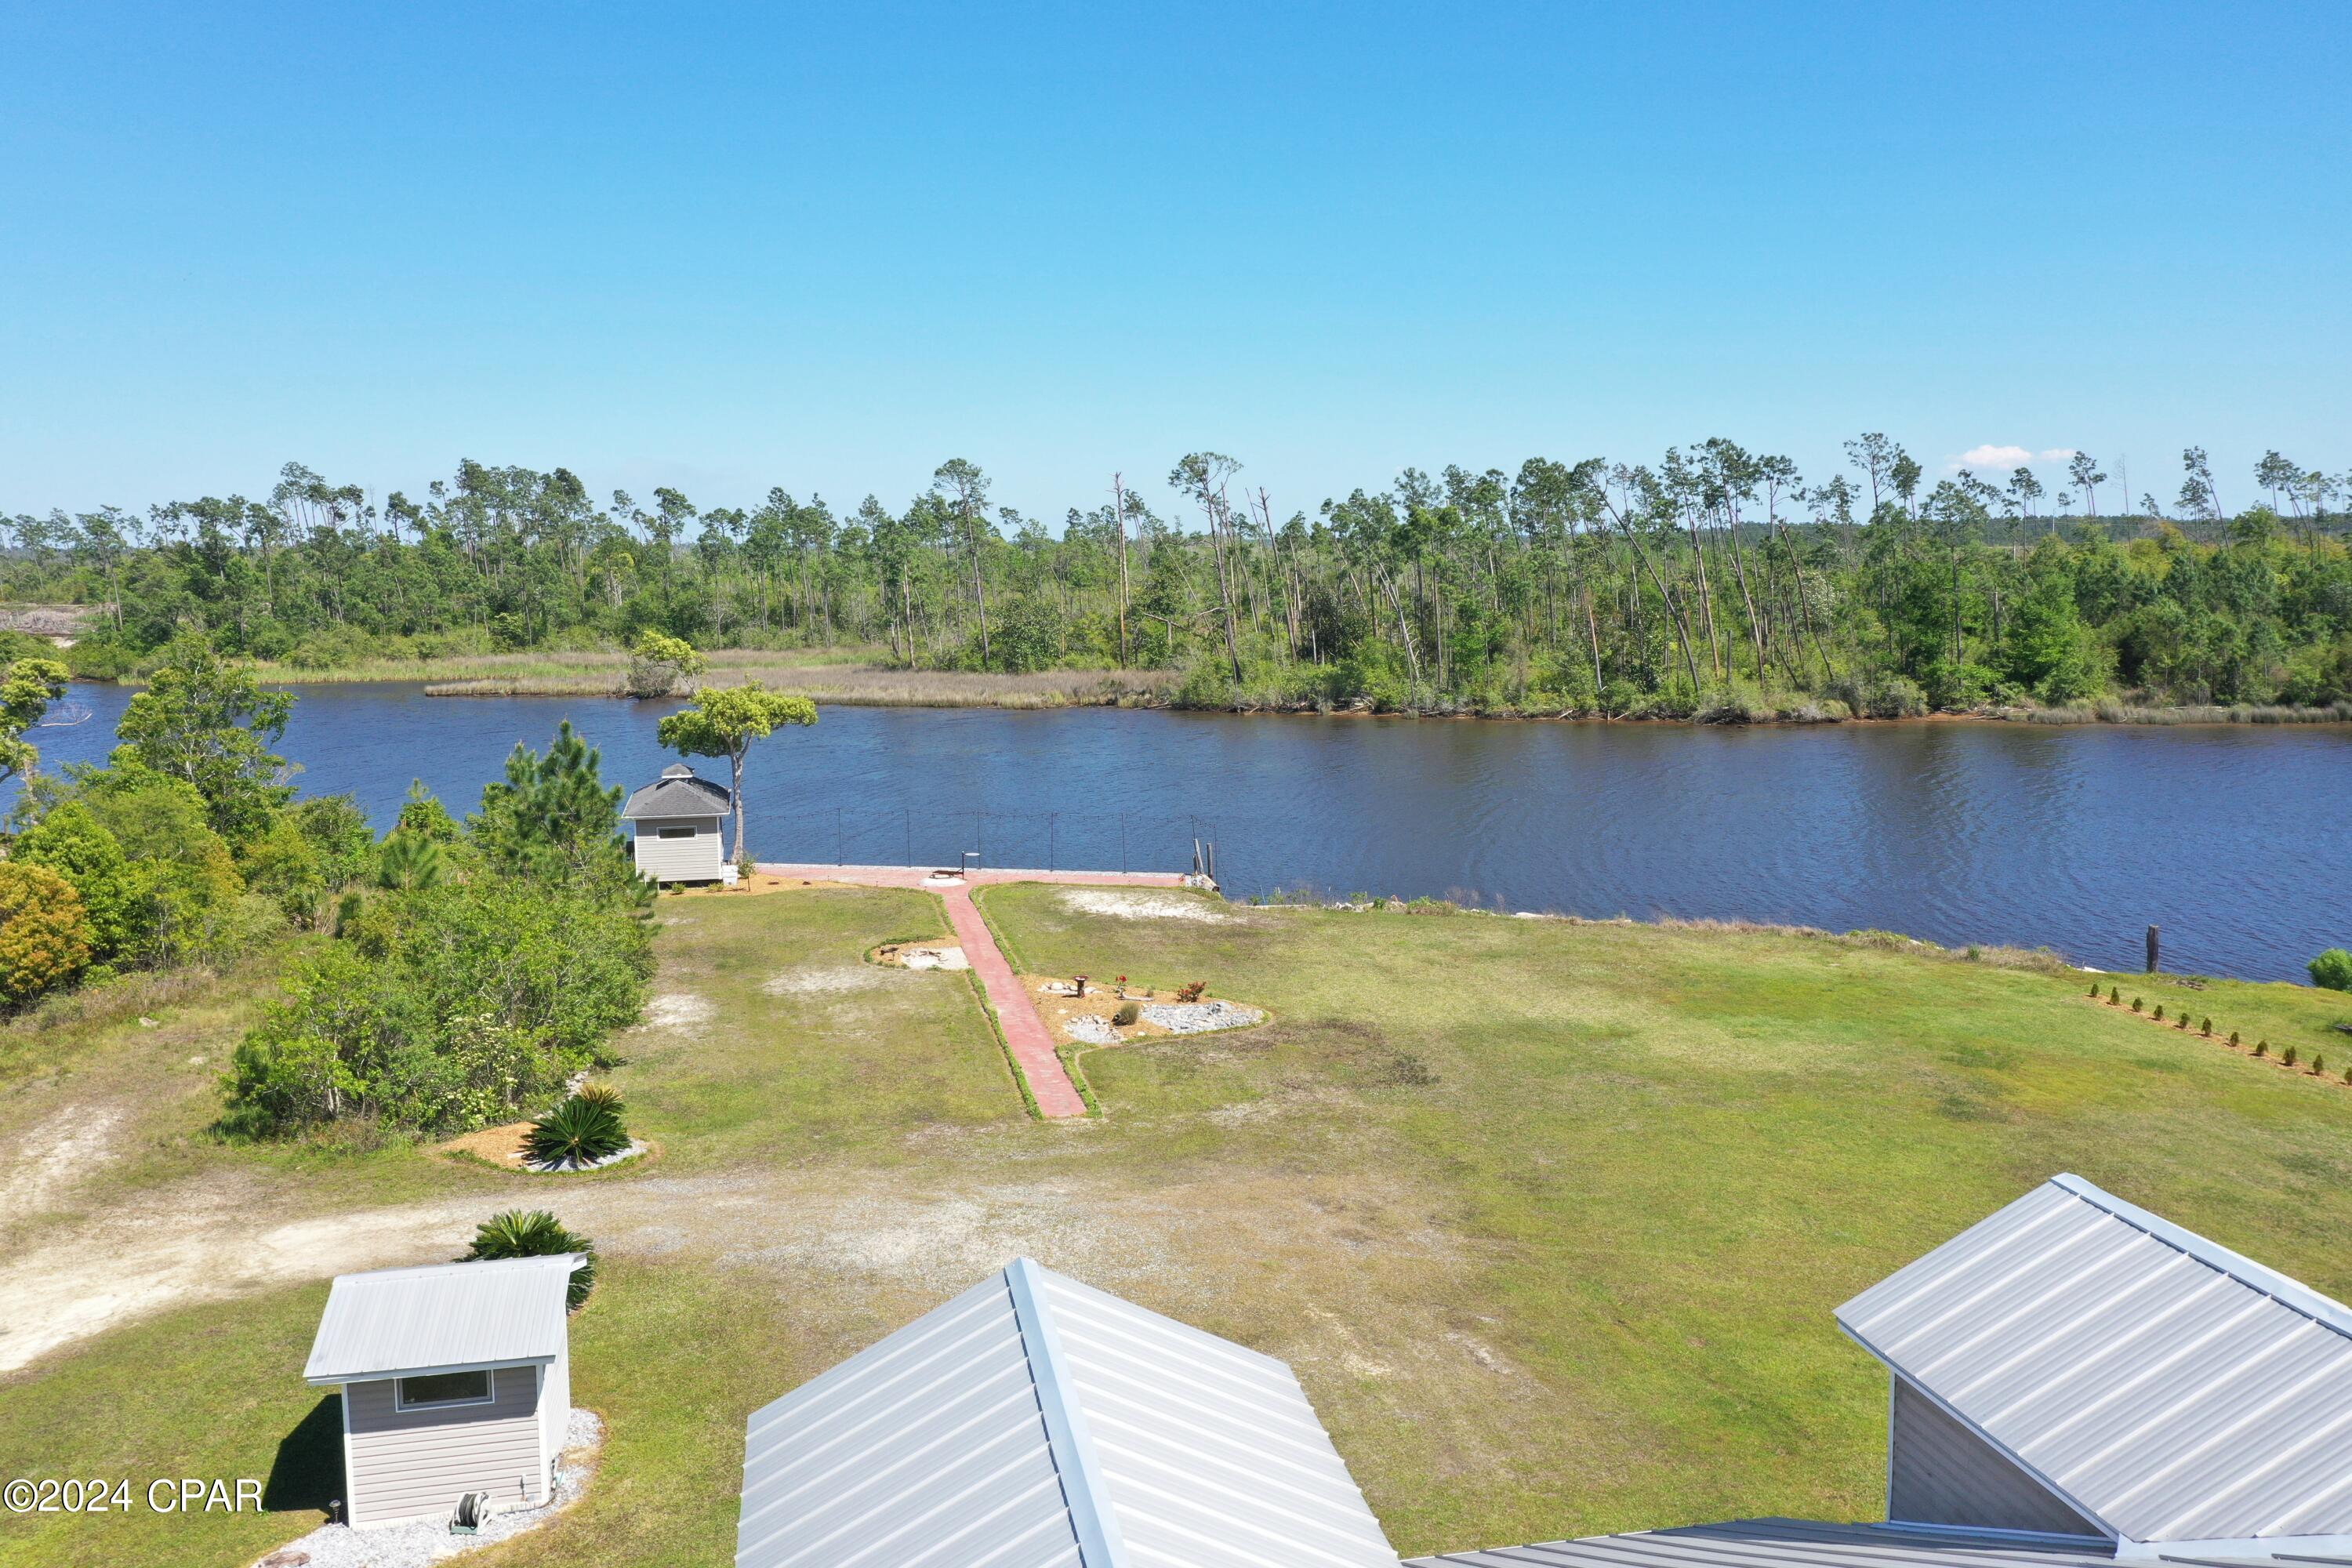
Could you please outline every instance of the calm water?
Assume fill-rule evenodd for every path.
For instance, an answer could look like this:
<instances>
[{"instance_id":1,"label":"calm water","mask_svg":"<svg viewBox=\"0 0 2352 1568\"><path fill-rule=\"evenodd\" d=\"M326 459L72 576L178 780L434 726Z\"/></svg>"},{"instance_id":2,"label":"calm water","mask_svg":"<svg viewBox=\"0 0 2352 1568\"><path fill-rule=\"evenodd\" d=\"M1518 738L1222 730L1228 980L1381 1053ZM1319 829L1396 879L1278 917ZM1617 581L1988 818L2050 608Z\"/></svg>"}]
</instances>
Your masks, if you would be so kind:
<instances>
[{"instance_id":1,"label":"calm water","mask_svg":"<svg viewBox=\"0 0 2352 1568\"><path fill-rule=\"evenodd\" d=\"M2145 925L2162 924L2168 968L2294 979L2321 947L2352 944L2352 732L2341 727L2064 728L1967 724L1738 729L1244 717L1100 710L1053 712L826 707L815 729L790 731L755 749L746 773L751 839L762 858L940 863L977 847L990 865L1183 869L1194 835L1215 840L1220 879L1235 897L1286 887L1469 897L1506 907L1591 914L1707 916L1895 930L1944 942L2045 944L2101 968L2137 968ZM673 760L655 744L655 721L675 705L593 699L431 700L411 686L353 685L302 688L281 750L302 763L305 793L353 792L383 826L414 776L463 816L518 740L541 748L566 715L603 751L604 777L634 787ZM47 766L104 755L128 691L77 687L89 723L39 735Z\"/></svg>"}]
</instances>

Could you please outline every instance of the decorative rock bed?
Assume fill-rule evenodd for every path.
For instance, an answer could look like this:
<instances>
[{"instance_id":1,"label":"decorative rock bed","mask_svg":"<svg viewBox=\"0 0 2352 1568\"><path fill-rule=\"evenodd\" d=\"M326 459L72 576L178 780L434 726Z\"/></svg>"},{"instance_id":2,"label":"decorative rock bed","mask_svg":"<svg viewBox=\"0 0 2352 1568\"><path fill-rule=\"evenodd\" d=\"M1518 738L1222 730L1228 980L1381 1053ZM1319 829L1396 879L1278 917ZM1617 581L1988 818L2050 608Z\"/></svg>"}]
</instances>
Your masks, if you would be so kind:
<instances>
[{"instance_id":1,"label":"decorative rock bed","mask_svg":"<svg viewBox=\"0 0 2352 1568\"><path fill-rule=\"evenodd\" d=\"M592 1161L563 1160L549 1163L533 1162L526 1157L521 1163L521 1168L538 1173L569 1173L597 1170L622 1163L648 1152L649 1145L641 1140L632 1139L626 1147L611 1154Z\"/></svg>"},{"instance_id":2,"label":"decorative rock bed","mask_svg":"<svg viewBox=\"0 0 2352 1568\"><path fill-rule=\"evenodd\" d=\"M1146 1003L1139 1008L1142 1019L1164 1028L1172 1034L1188 1035L1247 1026L1260 1022L1265 1016L1263 1010L1221 1000L1194 1003Z\"/></svg>"},{"instance_id":3,"label":"decorative rock bed","mask_svg":"<svg viewBox=\"0 0 2352 1568\"><path fill-rule=\"evenodd\" d=\"M254 1568L419 1568L513 1536L549 1521L578 1499L592 1478L604 1437L603 1422L592 1411L572 1409L549 1501L540 1506L493 1513L474 1534L454 1534L445 1520L427 1519L402 1524L360 1529L339 1523L326 1524L258 1559Z\"/></svg>"},{"instance_id":4,"label":"decorative rock bed","mask_svg":"<svg viewBox=\"0 0 2352 1568\"><path fill-rule=\"evenodd\" d=\"M1081 1015L1068 1018L1065 1024L1065 1030L1073 1041L1096 1045L1116 1045L1120 1038L1109 1018L1097 1015Z\"/></svg>"}]
</instances>

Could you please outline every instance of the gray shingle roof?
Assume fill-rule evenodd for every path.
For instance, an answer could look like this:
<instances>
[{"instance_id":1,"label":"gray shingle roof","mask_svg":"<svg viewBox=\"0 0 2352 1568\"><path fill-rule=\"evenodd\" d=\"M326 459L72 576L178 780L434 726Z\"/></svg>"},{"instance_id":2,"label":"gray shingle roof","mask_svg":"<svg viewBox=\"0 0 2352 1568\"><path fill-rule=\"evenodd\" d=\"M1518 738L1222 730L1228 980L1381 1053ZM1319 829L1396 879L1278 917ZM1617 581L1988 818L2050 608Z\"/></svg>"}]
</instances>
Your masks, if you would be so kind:
<instances>
[{"instance_id":1,"label":"gray shingle roof","mask_svg":"<svg viewBox=\"0 0 2352 1568\"><path fill-rule=\"evenodd\" d=\"M325 1384L444 1368L552 1360L563 1352L566 1331L566 1293L578 1257L567 1254L545 1258L453 1263L339 1276L333 1280L304 1373L308 1382Z\"/></svg>"},{"instance_id":2,"label":"gray shingle roof","mask_svg":"<svg viewBox=\"0 0 2352 1568\"><path fill-rule=\"evenodd\" d=\"M1017 1258L1003 1271L750 1417L737 1563L742 1568L1392 1568L1397 1560L1289 1370L1282 1363Z\"/></svg>"},{"instance_id":3,"label":"gray shingle roof","mask_svg":"<svg viewBox=\"0 0 2352 1568\"><path fill-rule=\"evenodd\" d=\"M622 812L623 818L708 816L723 815L731 809L731 795L728 787L699 777L682 764L672 764L658 780L634 792L626 800Z\"/></svg>"},{"instance_id":4,"label":"gray shingle roof","mask_svg":"<svg viewBox=\"0 0 2352 1568\"><path fill-rule=\"evenodd\" d=\"M2132 1542L2224 1542L2352 1534L2352 1313L2330 1299L2071 1176L2059 1175L1837 1309L1838 1322L1861 1343L2093 1519Z\"/></svg>"}]
</instances>

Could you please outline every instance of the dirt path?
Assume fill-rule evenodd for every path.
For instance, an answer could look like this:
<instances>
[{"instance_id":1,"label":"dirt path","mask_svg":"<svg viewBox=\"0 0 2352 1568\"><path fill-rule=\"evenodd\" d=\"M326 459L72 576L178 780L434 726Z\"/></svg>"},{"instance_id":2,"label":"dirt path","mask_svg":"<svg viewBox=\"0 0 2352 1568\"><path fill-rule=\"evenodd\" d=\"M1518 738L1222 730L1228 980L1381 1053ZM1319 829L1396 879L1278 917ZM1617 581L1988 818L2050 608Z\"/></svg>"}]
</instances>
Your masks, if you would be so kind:
<instances>
[{"instance_id":1,"label":"dirt path","mask_svg":"<svg viewBox=\"0 0 2352 1568\"><path fill-rule=\"evenodd\" d=\"M1174 873L1131 873L1016 869L976 870L942 880L925 870L914 868L761 863L760 871L784 877L868 886L919 889L940 895L951 926L998 1018L1007 1044L1045 1117L1051 1119L1084 1116L1087 1107L1056 1055L1050 1032L1025 989L1020 984L971 898L972 888L1022 880L1086 886L1181 887L1184 879Z\"/></svg>"}]
</instances>

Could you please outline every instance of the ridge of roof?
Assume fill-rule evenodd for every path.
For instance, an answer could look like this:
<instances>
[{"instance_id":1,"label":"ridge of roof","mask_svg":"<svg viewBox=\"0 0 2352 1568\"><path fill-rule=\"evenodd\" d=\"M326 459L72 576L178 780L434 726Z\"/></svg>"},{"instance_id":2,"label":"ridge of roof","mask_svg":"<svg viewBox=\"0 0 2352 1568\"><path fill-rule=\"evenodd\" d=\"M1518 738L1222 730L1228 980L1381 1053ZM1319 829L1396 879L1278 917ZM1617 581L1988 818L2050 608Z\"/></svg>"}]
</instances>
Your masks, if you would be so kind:
<instances>
[{"instance_id":1,"label":"ridge of roof","mask_svg":"<svg viewBox=\"0 0 2352 1568\"><path fill-rule=\"evenodd\" d=\"M2295 1279L2252 1260L2202 1236L2108 1194L2087 1179L2063 1172L2050 1178L2050 1184L2100 1210L2345 1338L2352 1339L2352 1309Z\"/></svg>"},{"instance_id":2,"label":"ridge of roof","mask_svg":"<svg viewBox=\"0 0 2352 1568\"><path fill-rule=\"evenodd\" d=\"M576 1272L584 1261L583 1254L565 1253L501 1259L460 1259L444 1263L404 1266L337 1275L331 1283L338 1284L347 1281L379 1280L429 1275L457 1268L524 1272L559 1263L566 1264L565 1273Z\"/></svg>"},{"instance_id":3,"label":"ridge of roof","mask_svg":"<svg viewBox=\"0 0 2352 1568\"><path fill-rule=\"evenodd\" d=\"M1059 1334L1042 1286L1045 1269L1025 1256L1013 1258L1003 1271L1029 1362L1033 1384L1046 1429L1048 1448L1063 1481L1064 1496L1085 1568L1128 1568L1124 1542L1104 1487L1100 1467L1083 1410L1073 1387Z\"/></svg>"}]
</instances>

